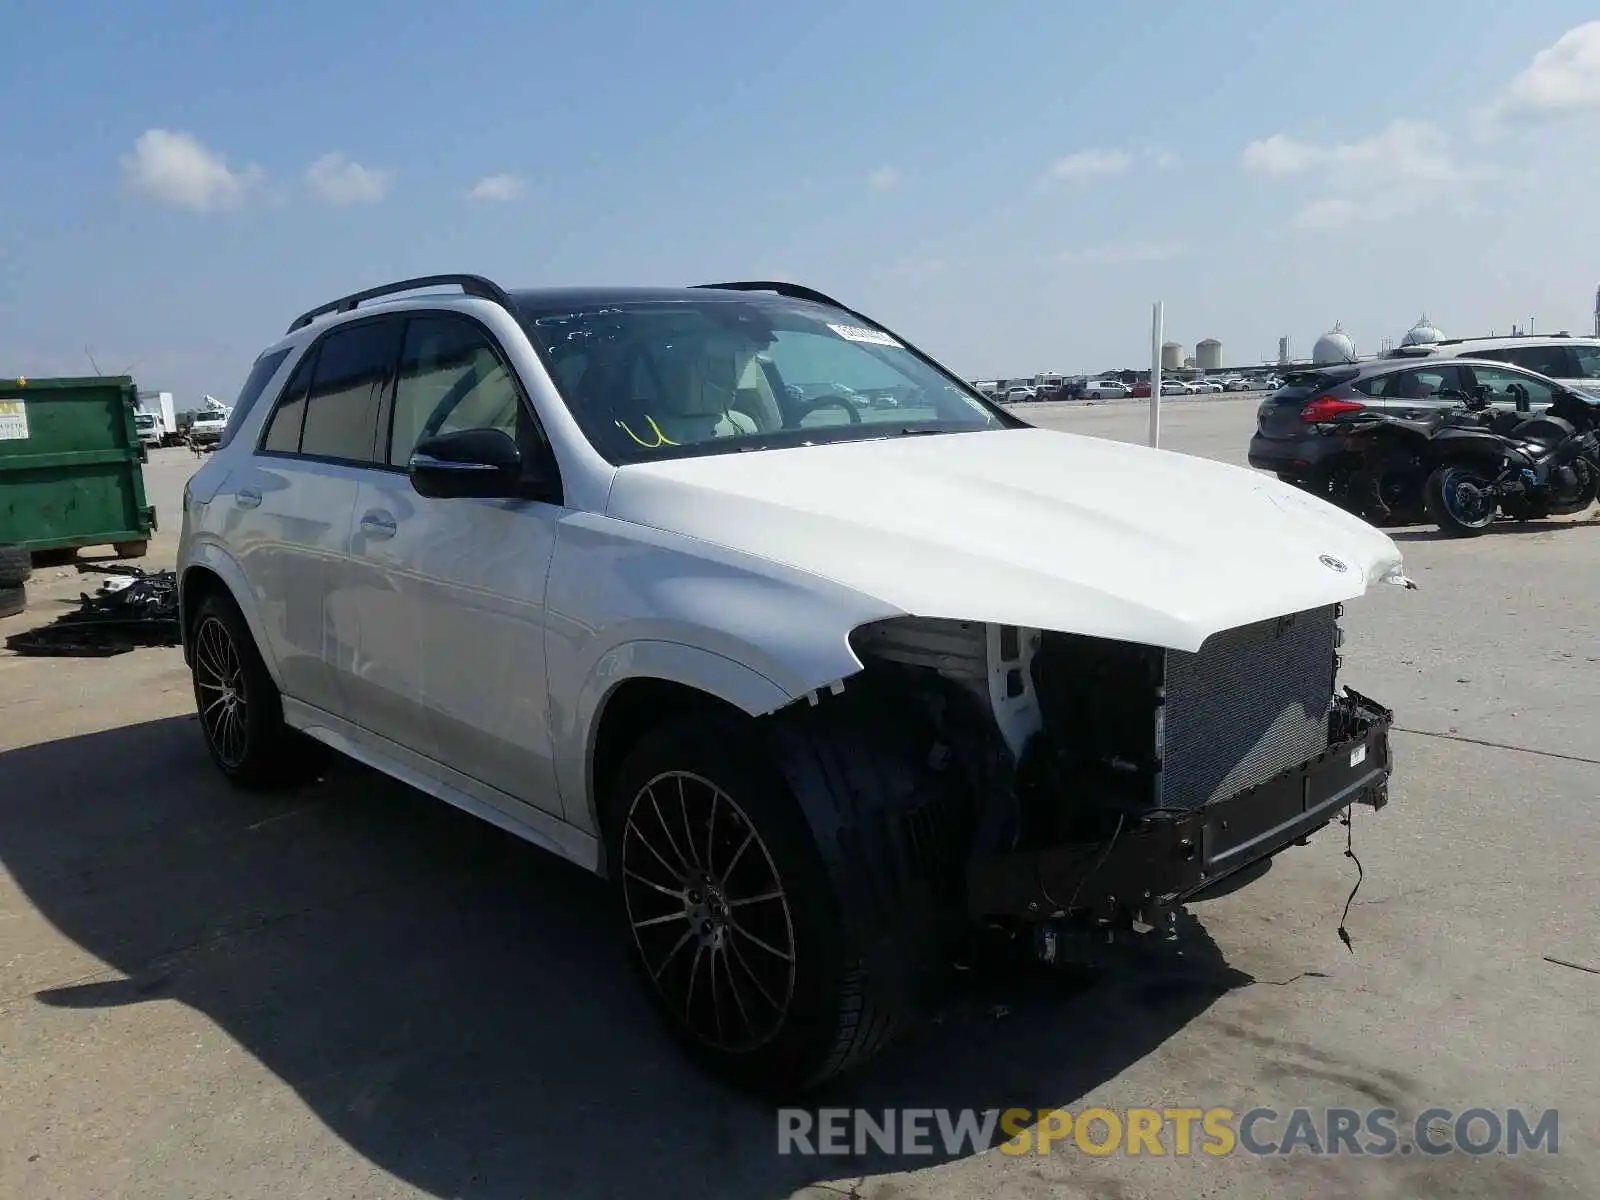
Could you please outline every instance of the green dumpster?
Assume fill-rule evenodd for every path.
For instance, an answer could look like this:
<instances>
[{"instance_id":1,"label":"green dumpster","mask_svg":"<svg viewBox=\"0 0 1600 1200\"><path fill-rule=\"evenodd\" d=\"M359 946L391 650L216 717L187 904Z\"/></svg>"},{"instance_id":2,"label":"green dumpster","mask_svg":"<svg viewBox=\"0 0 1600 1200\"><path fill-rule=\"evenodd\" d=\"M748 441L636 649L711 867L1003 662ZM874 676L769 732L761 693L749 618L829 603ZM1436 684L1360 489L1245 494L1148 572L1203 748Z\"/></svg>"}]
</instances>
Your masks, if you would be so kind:
<instances>
[{"instance_id":1,"label":"green dumpster","mask_svg":"<svg viewBox=\"0 0 1600 1200\"><path fill-rule=\"evenodd\" d=\"M141 557L156 526L156 513L146 502L141 464L143 456L134 421L137 393L133 379L126 376L0 380L0 544L15 543L35 552L110 544L120 557Z\"/></svg>"}]
</instances>

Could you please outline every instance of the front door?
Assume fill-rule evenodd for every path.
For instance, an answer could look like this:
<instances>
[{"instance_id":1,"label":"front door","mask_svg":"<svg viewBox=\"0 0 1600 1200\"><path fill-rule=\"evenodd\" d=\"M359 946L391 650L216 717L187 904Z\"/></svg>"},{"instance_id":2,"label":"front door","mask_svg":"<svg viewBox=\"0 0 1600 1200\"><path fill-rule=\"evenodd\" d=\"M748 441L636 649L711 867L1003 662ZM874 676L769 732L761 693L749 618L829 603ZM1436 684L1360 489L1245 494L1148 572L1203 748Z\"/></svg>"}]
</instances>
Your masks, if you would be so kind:
<instances>
[{"instance_id":1,"label":"front door","mask_svg":"<svg viewBox=\"0 0 1600 1200\"><path fill-rule=\"evenodd\" d=\"M536 436L531 408L492 336L473 319L453 314L426 314L407 319L381 469L367 474L355 506L351 550L360 582L356 605L360 632L351 686L364 698L362 723L453 771L551 813L562 814L554 780L545 677L545 584L561 507L529 500L427 499L413 490L404 466L423 437L475 428L501 429L527 447Z\"/></svg>"}]
</instances>

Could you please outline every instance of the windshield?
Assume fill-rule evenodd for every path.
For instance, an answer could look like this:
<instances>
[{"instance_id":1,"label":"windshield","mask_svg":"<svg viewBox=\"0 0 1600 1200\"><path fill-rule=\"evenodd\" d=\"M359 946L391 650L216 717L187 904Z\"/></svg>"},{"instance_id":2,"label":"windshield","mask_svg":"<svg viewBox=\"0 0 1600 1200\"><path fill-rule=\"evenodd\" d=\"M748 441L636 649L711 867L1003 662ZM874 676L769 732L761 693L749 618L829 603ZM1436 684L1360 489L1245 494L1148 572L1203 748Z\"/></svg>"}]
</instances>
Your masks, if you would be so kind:
<instances>
[{"instance_id":1,"label":"windshield","mask_svg":"<svg viewBox=\"0 0 1600 1200\"><path fill-rule=\"evenodd\" d=\"M623 301L571 309L524 308L524 323L546 356L557 385L584 432L604 456L617 463L848 440L1005 429L1018 426L960 381L931 365L886 334L832 308L753 293L735 298Z\"/></svg>"},{"instance_id":2,"label":"windshield","mask_svg":"<svg viewBox=\"0 0 1600 1200\"><path fill-rule=\"evenodd\" d=\"M150 414L136 414L135 419L136 427L141 428L148 428L154 425L155 417Z\"/></svg>"}]
</instances>

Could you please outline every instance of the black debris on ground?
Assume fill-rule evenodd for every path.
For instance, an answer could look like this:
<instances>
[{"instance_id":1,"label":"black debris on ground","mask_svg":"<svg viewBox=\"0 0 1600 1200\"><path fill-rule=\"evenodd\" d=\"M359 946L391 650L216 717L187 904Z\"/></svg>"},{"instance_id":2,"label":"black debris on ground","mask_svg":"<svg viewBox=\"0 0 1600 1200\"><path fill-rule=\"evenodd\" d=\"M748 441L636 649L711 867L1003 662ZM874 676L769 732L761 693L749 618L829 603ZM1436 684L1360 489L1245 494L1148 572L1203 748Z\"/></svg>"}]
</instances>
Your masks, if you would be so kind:
<instances>
[{"instance_id":1,"label":"black debris on ground","mask_svg":"<svg viewBox=\"0 0 1600 1200\"><path fill-rule=\"evenodd\" d=\"M110 657L141 647L165 647L181 645L176 574L172 570L148 572L134 566L78 563L78 572L111 575L95 594L81 593L77 610L62 615L49 624L7 637L6 648L20 655L47 657Z\"/></svg>"}]
</instances>

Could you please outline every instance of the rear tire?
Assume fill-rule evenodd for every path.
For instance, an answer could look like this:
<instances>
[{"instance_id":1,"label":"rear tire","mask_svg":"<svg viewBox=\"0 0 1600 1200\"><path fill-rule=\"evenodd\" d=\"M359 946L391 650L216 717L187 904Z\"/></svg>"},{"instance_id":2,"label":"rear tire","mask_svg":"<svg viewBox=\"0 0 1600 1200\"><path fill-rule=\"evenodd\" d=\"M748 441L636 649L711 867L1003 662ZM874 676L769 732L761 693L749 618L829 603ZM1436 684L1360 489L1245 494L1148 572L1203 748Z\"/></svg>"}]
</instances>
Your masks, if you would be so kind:
<instances>
[{"instance_id":1,"label":"rear tire","mask_svg":"<svg viewBox=\"0 0 1600 1200\"><path fill-rule=\"evenodd\" d=\"M882 785L882 772L859 760L838 772L840 745L826 746L813 730L797 730L830 785L830 817L838 824L832 855L820 845L771 749L770 724L711 712L674 721L646 735L625 760L605 813L609 870L632 963L648 996L673 1036L711 1072L768 1096L790 1096L856 1067L889 1045L922 1014L926 985L939 971L938 921L884 838L892 819L867 790Z\"/></svg>"},{"instance_id":2,"label":"rear tire","mask_svg":"<svg viewBox=\"0 0 1600 1200\"><path fill-rule=\"evenodd\" d=\"M27 594L25 585L19 583L11 586L0 586L0 618L16 615L26 610L27 606Z\"/></svg>"},{"instance_id":3,"label":"rear tire","mask_svg":"<svg viewBox=\"0 0 1600 1200\"><path fill-rule=\"evenodd\" d=\"M1492 482L1483 472L1475 467L1457 463L1441 466L1430 474L1426 482L1424 498L1429 517L1443 531L1453 536L1464 537L1478 536L1492 524L1498 508L1497 500L1484 494Z\"/></svg>"},{"instance_id":4,"label":"rear tire","mask_svg":"<svg viewBox=\"0 0 1600 1200\"><path fill-rule=\"evenodd\" d=\"M32 571L32 560L30 552L26 548L12 544L0 544L0 588L6 588L20 586L30 578Z\"/></svg>"},{"instance_id":5,"label":"rear tire","mask_svg":"<svg viewBox=\"0 0 1600 1200\"><path fill-rule=\"evenodd\" d=\"M321 746L288 727L283 720L281 696L251 636L247 623L231 599L214 593L203 600L195 616L191 634L192 682L203 735L214 762L231 783L252 790L304 782L314 777L324 758Z\"/></svg>"},{"instance_id":6,"label":"rear tire","mask_svg":"<svg viewBox=\"0 0 1600 1200\"><path fill-rule=\"evenodd\" d=\"M134 541L115 543L113 549L115 557L119 559L140 558L144 557L148 551L148 540L142 539Z\"/></svg>"}]
</instances>

